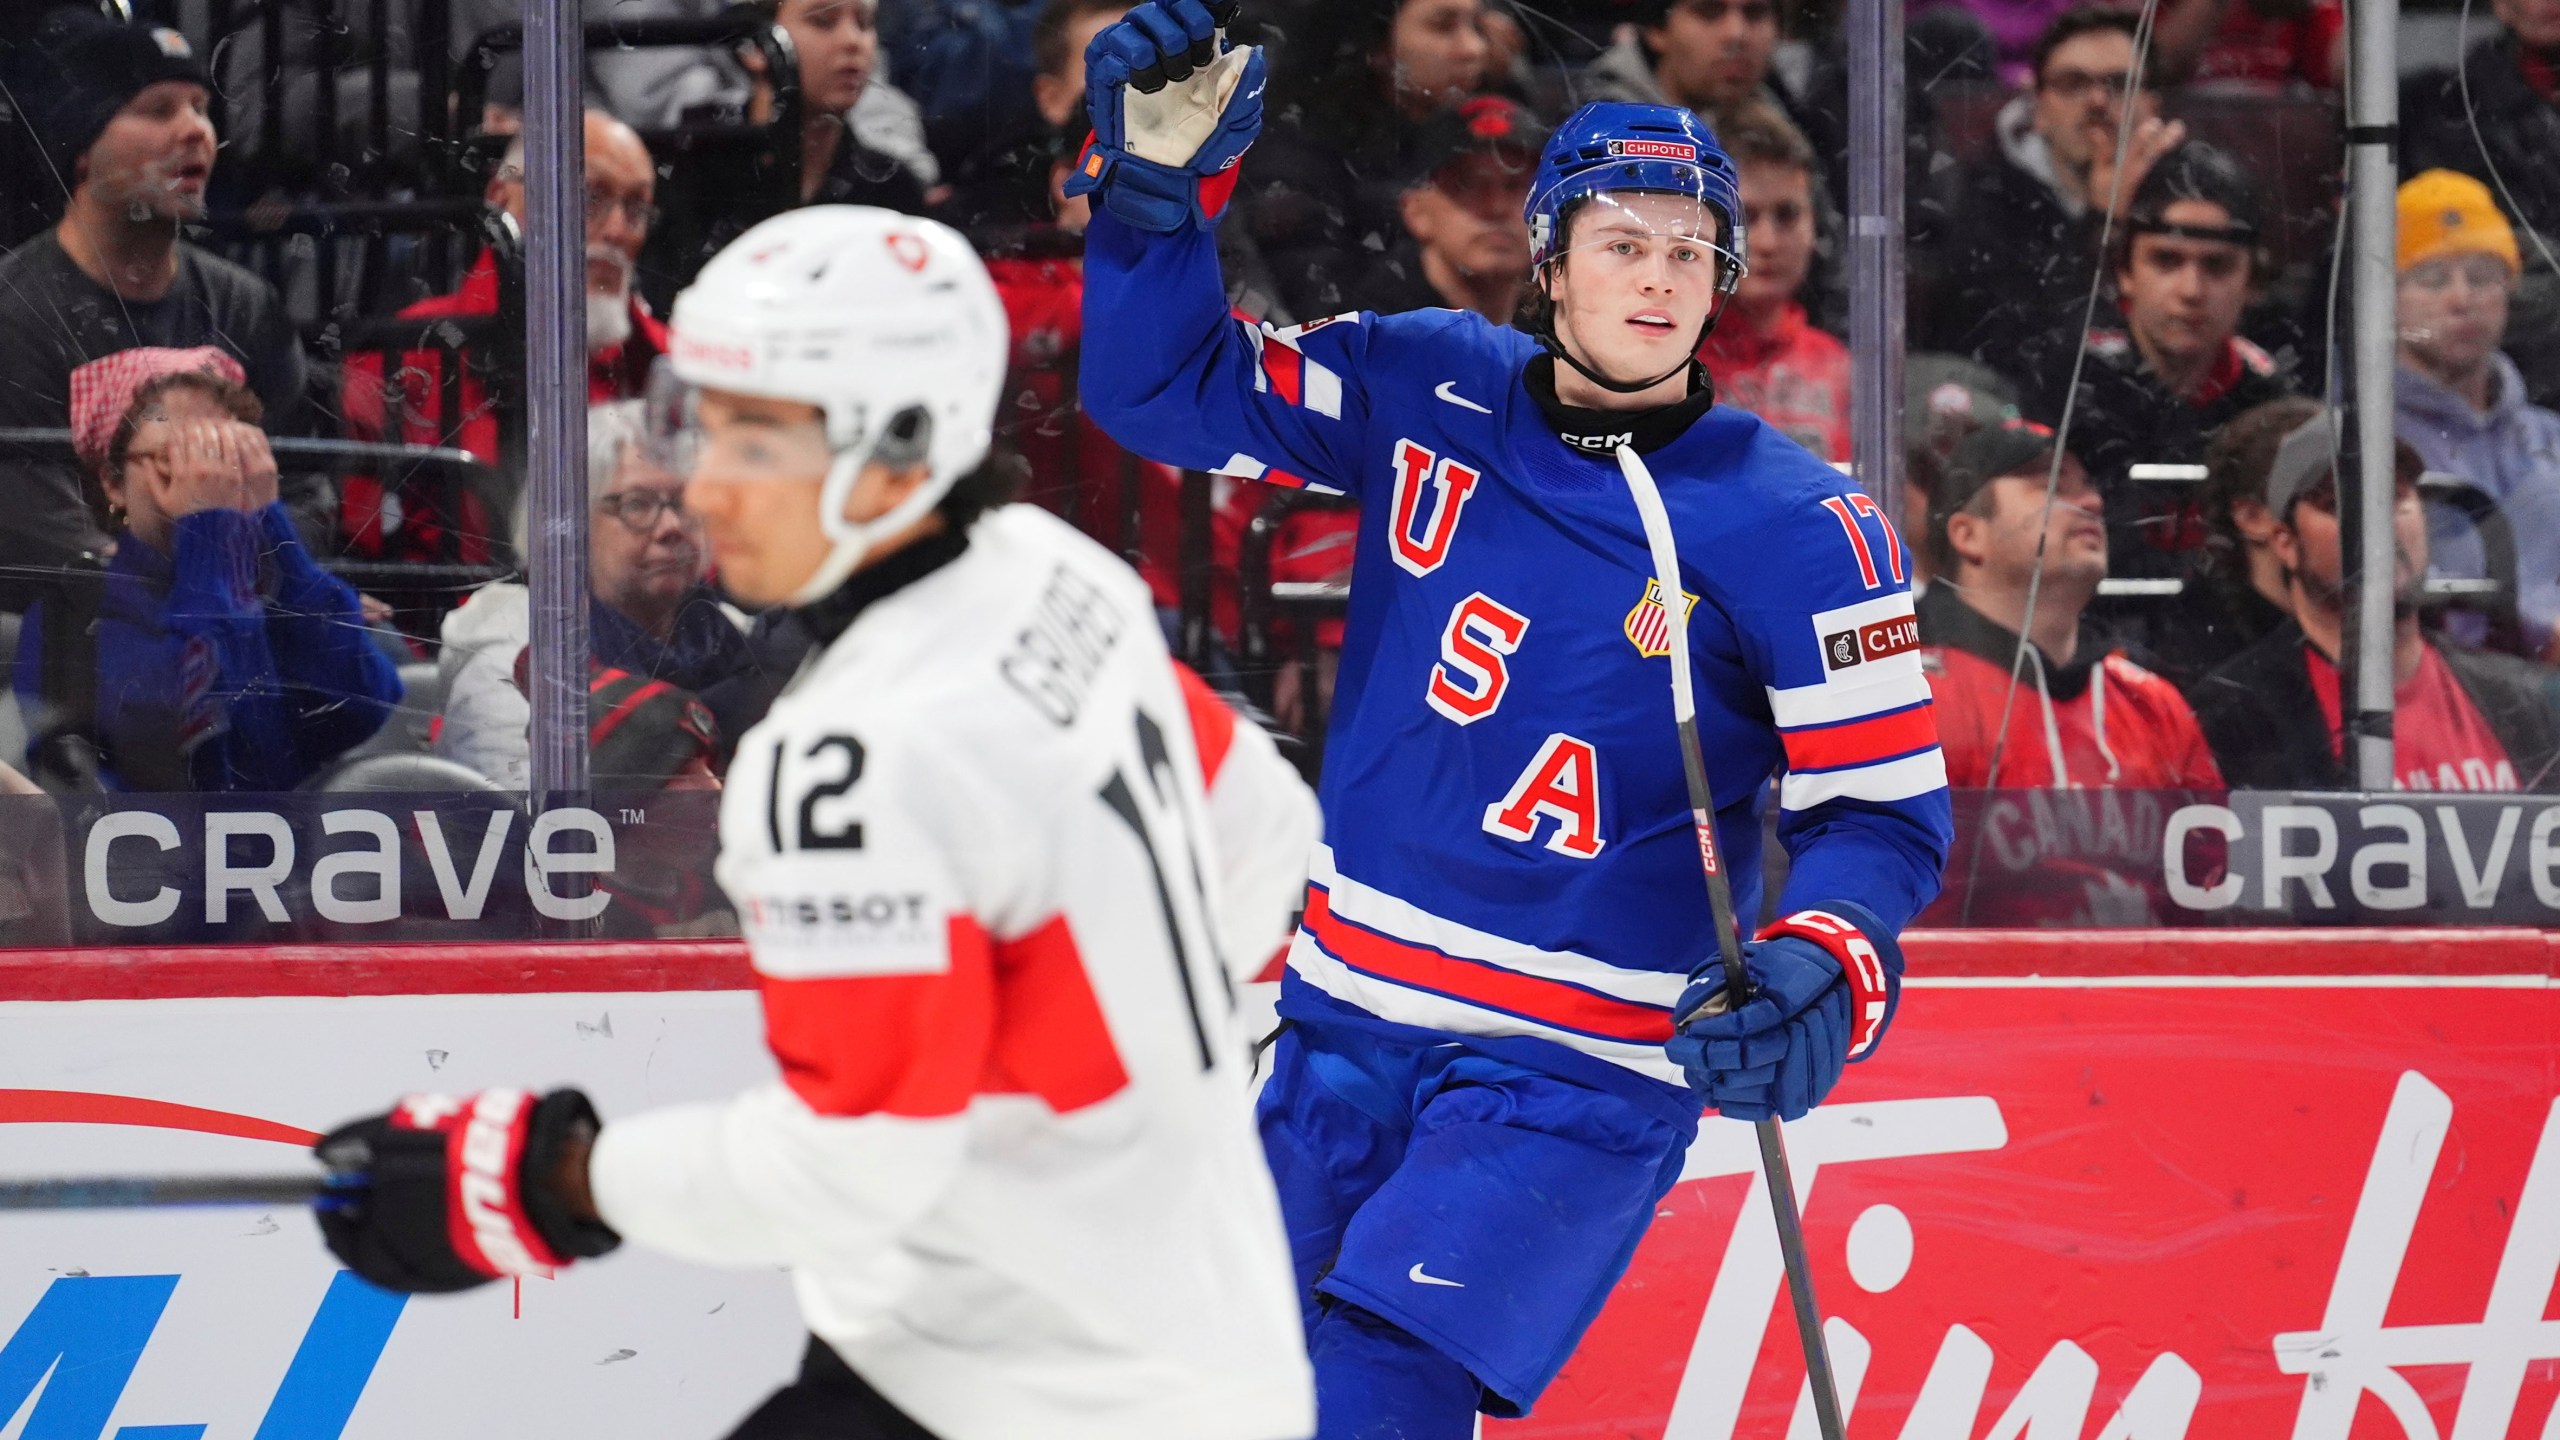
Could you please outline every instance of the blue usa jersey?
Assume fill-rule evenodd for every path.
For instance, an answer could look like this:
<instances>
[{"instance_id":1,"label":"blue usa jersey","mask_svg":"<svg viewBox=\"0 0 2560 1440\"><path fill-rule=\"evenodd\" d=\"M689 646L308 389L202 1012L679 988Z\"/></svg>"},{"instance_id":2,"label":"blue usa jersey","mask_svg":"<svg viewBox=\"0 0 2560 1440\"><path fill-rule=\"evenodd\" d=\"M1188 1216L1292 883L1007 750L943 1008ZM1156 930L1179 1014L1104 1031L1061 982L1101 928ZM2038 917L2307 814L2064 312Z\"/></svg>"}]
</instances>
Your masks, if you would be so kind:
<instances>
[{"instance_id":1,"label":"blue usa jersey","mask_svg":"<svg viewBox=\"0 0 2560 1440\"><path fill-rule=\"evenodd\" d=\"M1165 463L1341 492L1362 502L1356 561L1321 790L1327 827L1283 990L1283 1014L1460 1035L1516 1055L1564 1047L1670 1084L1681 1075L1662 1050L1685 975L1716 950L1669 696L1668 625L1685 615L1696 664L1698 722L1739 915L1758 914L1762 818L1773 775L1790 869L1780 910L1853 901L1898 932L1939 890L1951 815L1901 545L1877 506L1828 466L1748 413L1717 406L1649 457L1677 537L1683 595L1660 595L1635 507L1612 454L1583 454L1561 440L1525 387L1534 340L1463 311L1352 315L1271 331L1228 314L1209 233L1142 234L1097 211L1087 238L1083 404L1125 446Z\"/></svg>"}]
</instances>

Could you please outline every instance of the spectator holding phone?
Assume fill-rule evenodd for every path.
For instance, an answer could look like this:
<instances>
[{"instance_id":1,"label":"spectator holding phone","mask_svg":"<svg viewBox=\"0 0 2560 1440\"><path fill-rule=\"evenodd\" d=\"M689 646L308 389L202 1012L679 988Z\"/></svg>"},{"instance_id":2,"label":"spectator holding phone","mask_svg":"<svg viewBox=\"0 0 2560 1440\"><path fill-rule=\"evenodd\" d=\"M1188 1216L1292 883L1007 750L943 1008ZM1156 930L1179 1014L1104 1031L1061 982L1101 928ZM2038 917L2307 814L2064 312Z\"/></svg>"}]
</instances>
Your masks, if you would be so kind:
<instances>
[{"instance_id":1,"label":"spectator holding phone","mask_svg":"<svg viewBox=\"0 0 2560 1440\"><path fill-rule=\"evenodd\" d=\"M80 367L70 378L75 450L99 478L116 527L87 655L67 669L95 677L88 695L45 694L46 650L64 631L43 623L43 607L84 600L58 593L31 611L16 663L16 690L35 712L73 706L99 751L100 779L111 788L141 791L278 791L292 789L378 730L403 691L392 662L370 635L355 592L317 566L277 499L277 467L259 422L263 411L238 362L220 348L125 350Z\"/></svg>"}]
</instances>

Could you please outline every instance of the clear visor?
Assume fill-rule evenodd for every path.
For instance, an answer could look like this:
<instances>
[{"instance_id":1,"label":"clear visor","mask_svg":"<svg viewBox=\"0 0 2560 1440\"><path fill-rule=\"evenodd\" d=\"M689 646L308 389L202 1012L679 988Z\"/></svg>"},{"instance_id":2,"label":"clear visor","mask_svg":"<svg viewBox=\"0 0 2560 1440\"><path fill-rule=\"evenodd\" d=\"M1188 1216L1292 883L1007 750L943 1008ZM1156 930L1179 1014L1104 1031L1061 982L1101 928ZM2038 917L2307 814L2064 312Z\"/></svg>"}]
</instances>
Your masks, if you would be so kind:
<instances>
[{"instance_id":1,"label":"clear visor","mask_svg":"<svg viewBox=\"0 0 2560 1440\"><path fill-rule=\"evenodd\" d=\"M651 461L679 479L706 477L730 480L820 480L827 475L836 457L822 414L813 405L705 389L684 381L662 357L652 369L646 404L646 450Z\"/></svg>"},{"instance_id":2,"label":"clear visor","mask_svg":"<svg viewBox=\"0 0 2560 1440\"><path fill-rule=\"evenodd\" d=\"M1570 256L1577 273L1589 274L1652 269L1680 280L1693 276L1707 290L1730 291L1746 271L1741 234L1727 235L1716 211L1699 192L1649 189L1598 192L1573 208L1567 219L1566 232L1554 253L1558 259Z\"/></svg>"}]
</instances>

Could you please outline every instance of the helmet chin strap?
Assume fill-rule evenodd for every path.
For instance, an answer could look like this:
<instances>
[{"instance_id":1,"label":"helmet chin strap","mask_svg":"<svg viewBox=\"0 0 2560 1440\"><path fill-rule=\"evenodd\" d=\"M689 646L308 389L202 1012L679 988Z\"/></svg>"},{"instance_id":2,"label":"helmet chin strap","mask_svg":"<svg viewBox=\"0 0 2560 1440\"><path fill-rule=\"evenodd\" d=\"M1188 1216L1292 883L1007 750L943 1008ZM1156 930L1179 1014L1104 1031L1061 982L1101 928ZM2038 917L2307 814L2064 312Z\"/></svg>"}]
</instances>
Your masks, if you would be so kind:
<instances>
[{"instance_id":1,"label":"helmet chin strap","mask_svg":"<svg viewBox=\"0 0 2560 1440\"><path fill-rule=\"evenodd\" d=\"M1629 382L1613 380L1587 365L1566 347L1556 330L1555 317L1558 311L1549 282L1556 260L1550 259L1539 278L1539 282L1549 301L1534 336L1545 349L1592 383L1612 393L1624 395L1639 394L1688 371L1695 361L1697 351L1720 319L1725 296L1720 292L1711 299L1710 307L1697 334L1687 348L1683 360L1670 369L1648 380Z\"/></svg>"},{"instance_id":2,"label":"helmet chin strap","mask_svg":"<svg viewBox=\"0 0 2560 1440\"><path fill-rule=\"evenodd\" d=\"M841 587L880 542L918 523L938 505L949 487L923 483L883 515L864 523L845 518L844 509L865 466L878 452L877 447L844 451L835 456L821 489L819 527L832 543L829 553L808 580L787 601L794 608L812 605Z\"/></svg>"}]
</instances>

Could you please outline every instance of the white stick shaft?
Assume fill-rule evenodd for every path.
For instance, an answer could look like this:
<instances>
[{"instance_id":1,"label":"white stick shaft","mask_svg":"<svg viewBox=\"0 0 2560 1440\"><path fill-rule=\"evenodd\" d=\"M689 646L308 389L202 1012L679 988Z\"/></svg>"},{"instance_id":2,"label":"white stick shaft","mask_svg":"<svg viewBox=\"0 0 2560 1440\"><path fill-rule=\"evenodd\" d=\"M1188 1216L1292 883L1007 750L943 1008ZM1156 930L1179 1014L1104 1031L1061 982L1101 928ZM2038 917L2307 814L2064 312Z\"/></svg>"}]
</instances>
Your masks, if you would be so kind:
<instances>
[{"instance_id":1,"label":"white stick shaft","mask_svg":"<svg viewBox=\"0 0 2560 1440\"><path fill-rule=\"evenodd\" d=\"M1640 518L1667 621L1675 718L1683 723L1695 720L1695 707L1685 594L1681 586L1676 546L1670 522L1656 482L1633 447L1621 445L1616 454Z\"/></svg>"}]
</instances>

